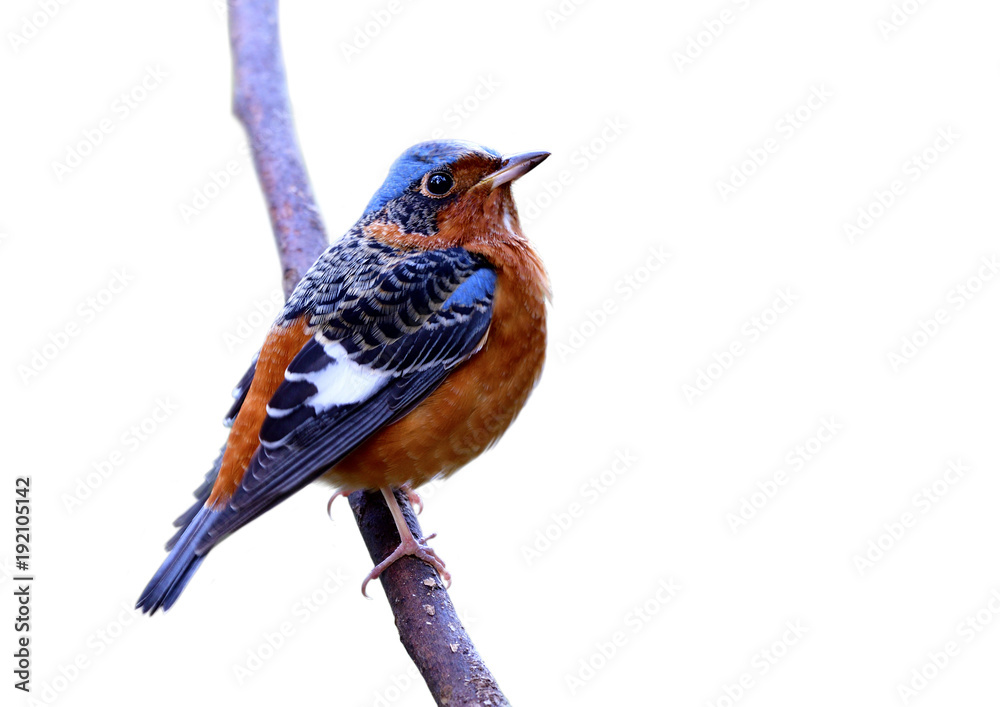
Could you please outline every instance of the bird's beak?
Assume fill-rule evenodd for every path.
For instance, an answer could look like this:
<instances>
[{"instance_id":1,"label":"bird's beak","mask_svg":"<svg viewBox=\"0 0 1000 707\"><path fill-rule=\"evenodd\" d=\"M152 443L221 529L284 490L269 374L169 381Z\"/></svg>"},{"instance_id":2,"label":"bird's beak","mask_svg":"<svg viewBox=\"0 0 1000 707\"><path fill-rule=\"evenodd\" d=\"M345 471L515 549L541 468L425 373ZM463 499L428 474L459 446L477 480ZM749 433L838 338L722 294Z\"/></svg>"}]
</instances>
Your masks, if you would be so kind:
<instances>
[{"instance_id":1,"label":"bird's beak","mask_svg":"<svg viewBox=\"0 0 1000 707\"><path fill-rule=\"evenodd\" d=\"M500 169L488 175L481 180L481 184L488 184L491 190L504 184L512 182L527 173L547 158L551 153L542 151L522 153L505 158L503 165Z\"/></svg>"}]
</instances>

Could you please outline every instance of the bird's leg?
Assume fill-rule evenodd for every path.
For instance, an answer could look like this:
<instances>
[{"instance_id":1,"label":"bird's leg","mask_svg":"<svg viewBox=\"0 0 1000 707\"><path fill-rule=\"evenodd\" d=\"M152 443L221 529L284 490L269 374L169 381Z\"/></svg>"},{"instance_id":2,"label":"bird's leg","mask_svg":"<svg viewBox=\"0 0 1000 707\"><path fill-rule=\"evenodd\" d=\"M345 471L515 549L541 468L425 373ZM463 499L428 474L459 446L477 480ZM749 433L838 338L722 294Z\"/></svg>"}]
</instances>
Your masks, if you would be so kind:
<instances>
[{"instance_id":1,"label":"bird's leg","mask_svg":"<svg viewBox=\"0 0 1000 707\"><path fill-rule=\"evenodd\" d=\"M404 484L400 488L406 495L410 503L414 508L416 514L419 515L423 512L423 502L421 496L408 484Z\"/></svg>"},{"instance_id":2,"label":"bird's leg","mask_svg":"<svg viewBox=\"0 0 1000 707\"><path fill-rule=\"evenodd\" d=\"M336 499L342 496L347 498L350 494L350 491L343 490L339 490L330 497L328 502L327 509L328 516L332 521L332 506Z\"/></svg>"},{"instance_id":3,"label":"bird's leg","mask_svg":"<svg viewBox=\"0 0 1000 707\"><path fill-rule=\"evenodd\" d=\"M408 526L402 511L391 489L386 487L381 490L395 522L401 541L399 545L391 554L373 568L362 584L362 594L367 597L366 588L370 581L379 577L384 570L395 561L407 555L413 555L433 567L449 587L452 578L445 568L445 563L439 558L434 550L425 543L429 540L434 538L436 534L432 534L424 538L416 539Z\"/></svg>"},{"instance_id":4,"label":"bird's leg","mask_svg":"<svg viewBox=\"0 0 1000 707\"><path fill-rule=\"evenodd\" d=\"M423 512L423 502L421 496L408 484L404 484L400 488L407 496L410 503L414 508L416 514L419 515ZM337 490L330 498L328 502L327 509L328 516L332 519L332 506L338 497L348 497L351 492L344 490Z\"/></svg>"}]
</instances>

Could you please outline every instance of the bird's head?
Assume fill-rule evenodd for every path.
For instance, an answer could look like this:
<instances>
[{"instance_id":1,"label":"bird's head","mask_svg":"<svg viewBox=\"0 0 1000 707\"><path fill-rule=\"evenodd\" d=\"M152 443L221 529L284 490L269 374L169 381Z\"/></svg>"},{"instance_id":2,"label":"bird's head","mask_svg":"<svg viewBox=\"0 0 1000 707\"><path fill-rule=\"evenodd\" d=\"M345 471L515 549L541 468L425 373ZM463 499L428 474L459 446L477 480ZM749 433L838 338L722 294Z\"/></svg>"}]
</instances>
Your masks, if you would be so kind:
<instances>
[{"instance_id":1,"label":"bird's head","mask_svg":"<svg viewBox=\"0 0 1000 707\"><path fill-rule=\"evenodd\" d=\"M478 251L477 245L501 242L505 238L522 238L510 187L512 182L532 169L550 155L546 152L534 152L505 156L475 143L453 140L439 140L420 143L406 150L393 164L385 181L370 201L362 218L363 228L382 241L406 247L431 248L462 246Z\"/></svg>"}]
</instances>

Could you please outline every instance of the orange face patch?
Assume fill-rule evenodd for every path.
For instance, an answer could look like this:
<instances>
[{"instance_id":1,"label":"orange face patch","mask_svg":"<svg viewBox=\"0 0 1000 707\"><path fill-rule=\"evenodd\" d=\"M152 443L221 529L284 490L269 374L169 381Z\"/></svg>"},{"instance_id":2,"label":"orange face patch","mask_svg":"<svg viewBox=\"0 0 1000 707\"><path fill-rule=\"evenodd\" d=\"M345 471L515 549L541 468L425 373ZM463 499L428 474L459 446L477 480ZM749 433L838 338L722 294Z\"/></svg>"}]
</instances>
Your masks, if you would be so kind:
<instances>
[{"instance_id":1,"label":"orange face patch","mask_svg":"<svg viewBox=\"0 0 1000 707\"><path fill-rule=\"evenodd\" d=\"M364 226L365 235L400 249L438 249L463 246L471 239L496 228L490 223L505 212L501 209L490 206L501 201L513 203L508 187L492 190L488 184L482 183L483 179L500 168L501 159L472 153L455 160L447 169L455 184L447 193L437 197L427 190L427 180L432 171L423 177L420 190L435 211L438 228L437 234L408 233L399 224L383 221L375 221Z\"/></svg>"}]
</instances>

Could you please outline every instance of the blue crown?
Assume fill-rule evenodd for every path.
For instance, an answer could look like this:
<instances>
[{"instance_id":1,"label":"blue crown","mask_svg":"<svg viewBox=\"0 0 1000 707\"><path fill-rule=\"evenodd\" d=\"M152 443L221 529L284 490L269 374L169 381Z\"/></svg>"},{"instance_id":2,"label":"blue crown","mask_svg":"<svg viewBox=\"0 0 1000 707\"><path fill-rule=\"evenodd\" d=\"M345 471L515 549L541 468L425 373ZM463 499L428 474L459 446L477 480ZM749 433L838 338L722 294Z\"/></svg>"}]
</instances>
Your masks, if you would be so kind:
<instances>
[{"instance_id":1,"label":"blue crown","mask_svg":"<svg viewBox=\"0 0 1000 707\"><path fill-rule=\"evenodd\" d=\"M393 164L385 181L369 202L365 210L364 216L379 210L390 201L400 196L416 181L428 172L453 162L464 154L479 153L499 158L500 154L490 149L472 142L457 140L437 140L419 143L406 150Z\"/></svg>"}]
</instances>

